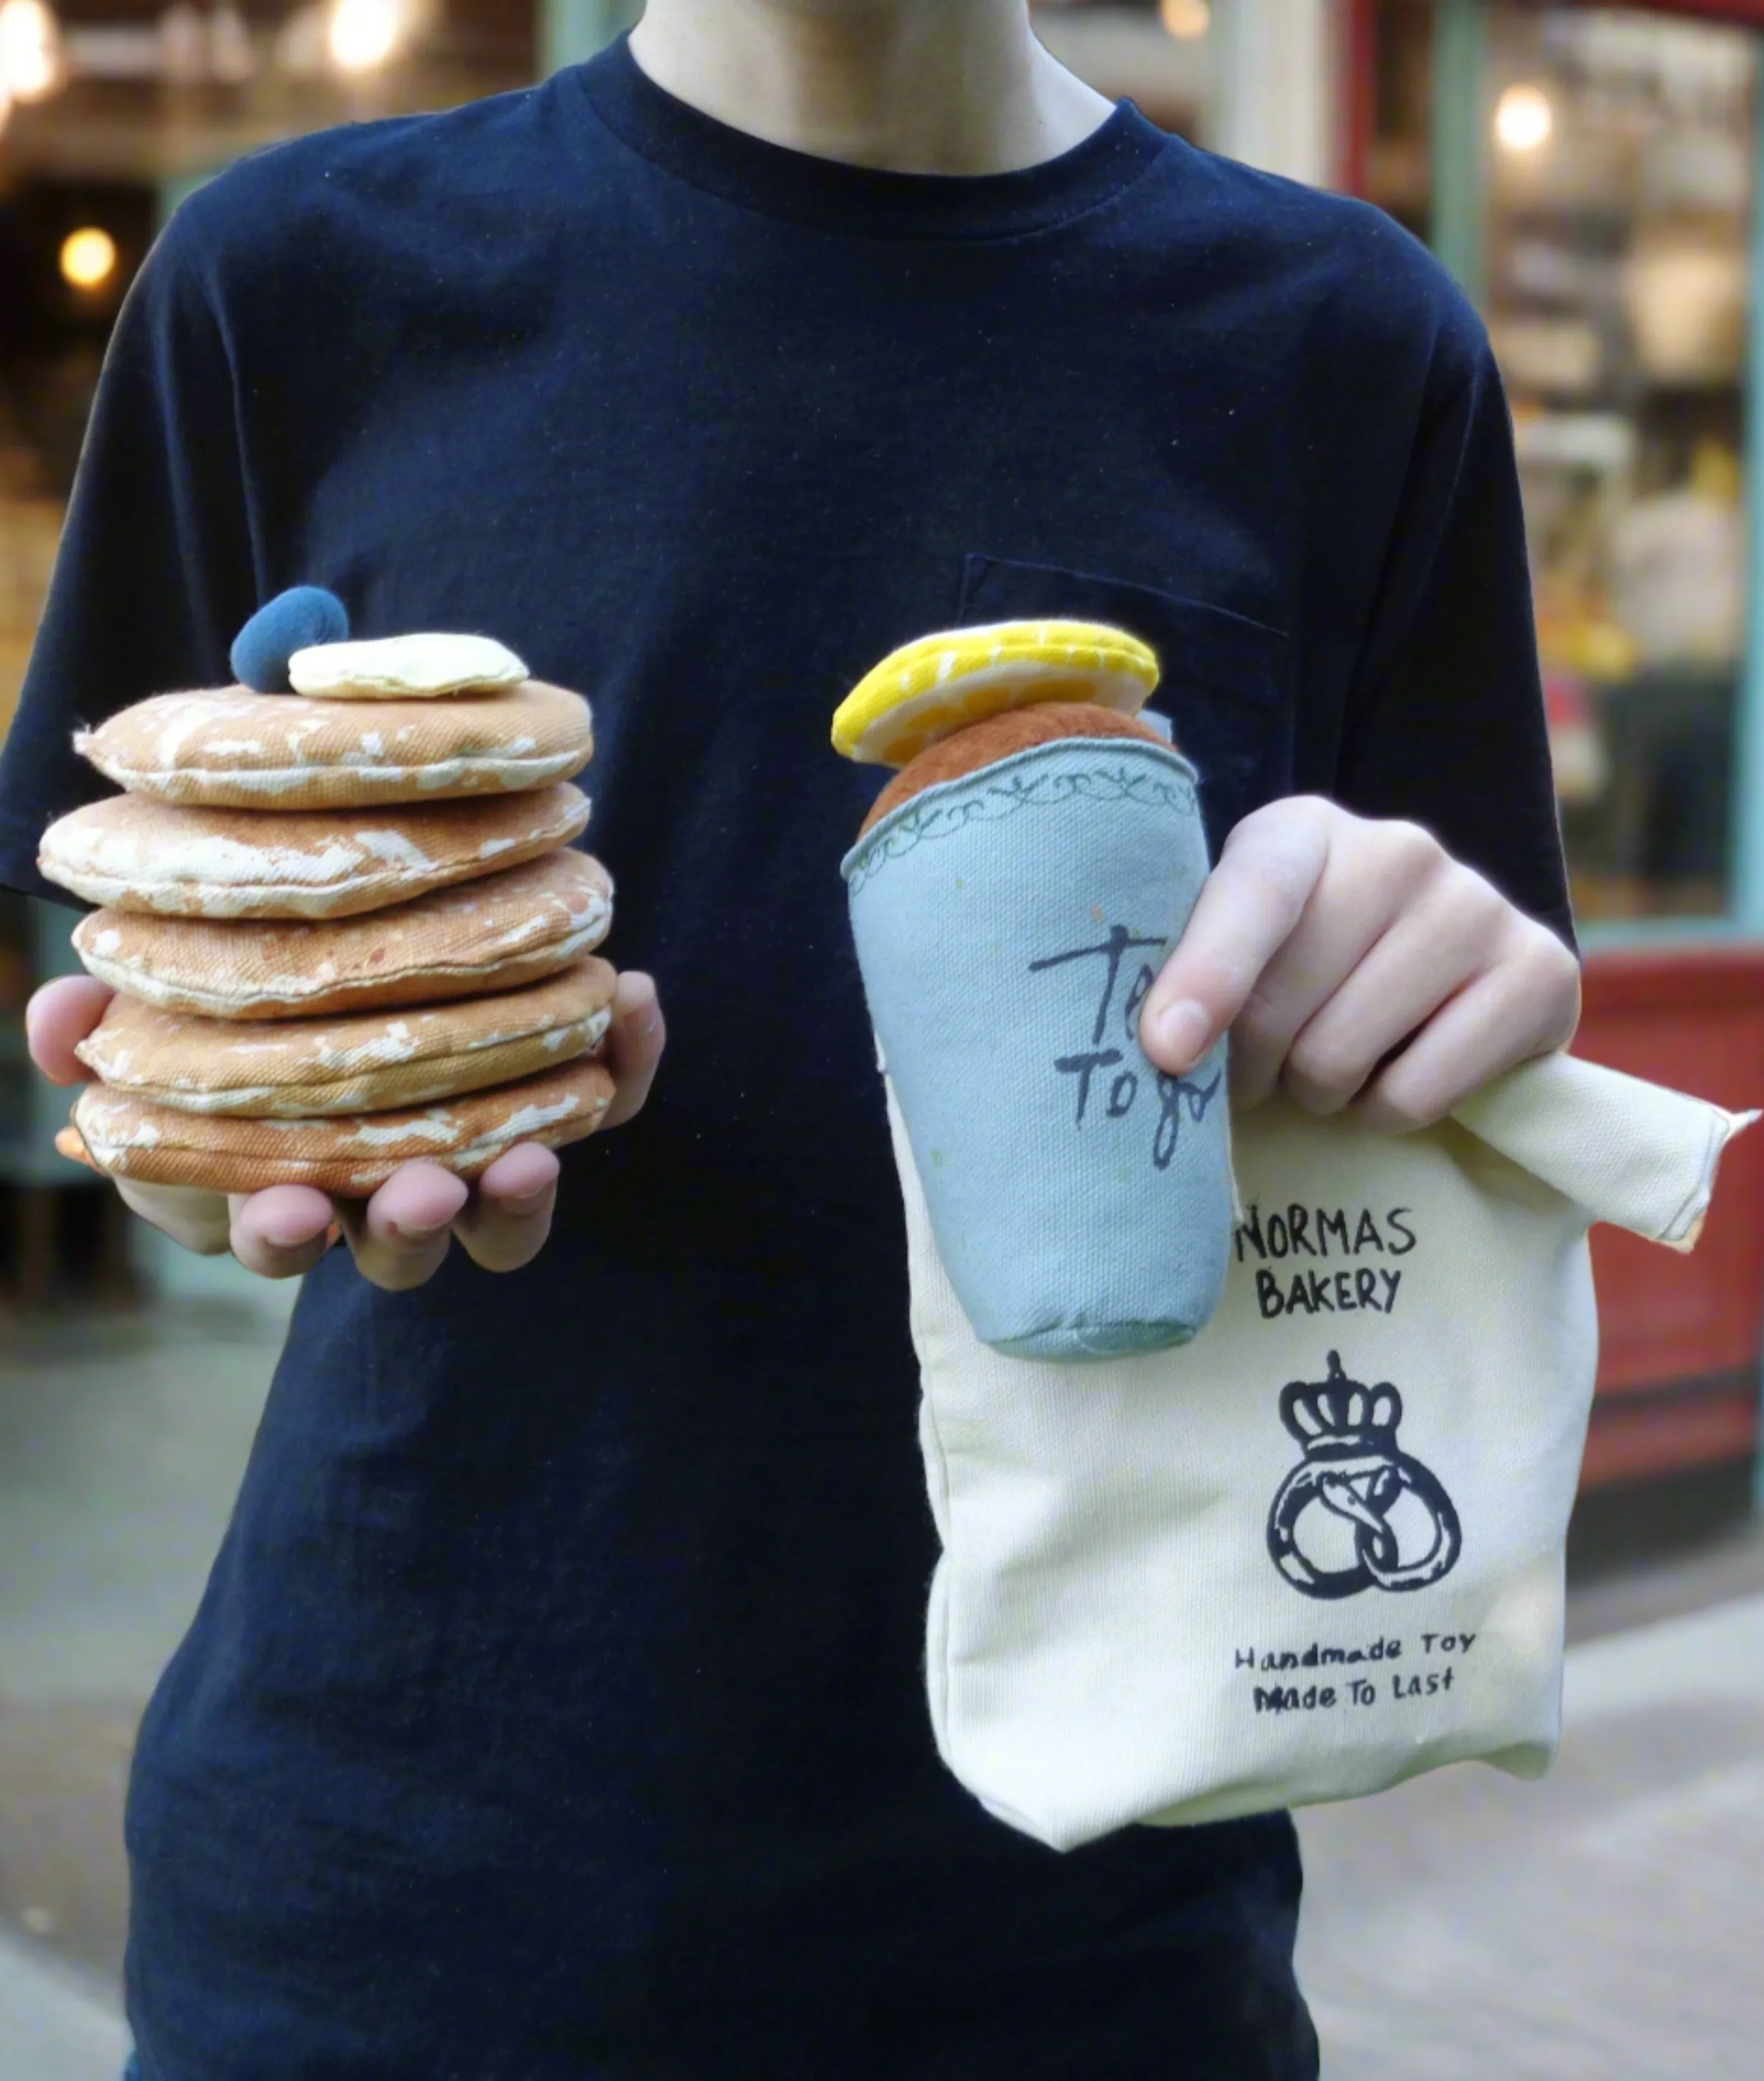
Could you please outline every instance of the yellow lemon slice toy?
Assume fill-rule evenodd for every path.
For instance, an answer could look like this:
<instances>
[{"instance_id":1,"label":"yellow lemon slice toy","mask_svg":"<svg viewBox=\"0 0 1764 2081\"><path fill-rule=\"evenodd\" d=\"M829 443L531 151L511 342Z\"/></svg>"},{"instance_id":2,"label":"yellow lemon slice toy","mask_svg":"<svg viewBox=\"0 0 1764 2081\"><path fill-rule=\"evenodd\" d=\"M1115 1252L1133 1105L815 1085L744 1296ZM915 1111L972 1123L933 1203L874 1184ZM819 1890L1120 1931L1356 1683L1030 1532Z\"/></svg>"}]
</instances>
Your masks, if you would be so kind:
<instances>
[{"instance_id":1,"label":"yellow lemon slice toy","mask_svg":"<svg viewBox=\"0 0 1764 2081\"><path fill-rule=\"evenodd\" d=\"M1156 654L1136 637L1108 626L1076 620L1004 622L928 635L898 649L867 674L836 711L832 728L833 748L855 762L904 767L928 746L976 721L1011 710L1052 702L1097 705L1130 717L1138 713L1158 683L1160 671Z\"/></svg>"}]
</instances>

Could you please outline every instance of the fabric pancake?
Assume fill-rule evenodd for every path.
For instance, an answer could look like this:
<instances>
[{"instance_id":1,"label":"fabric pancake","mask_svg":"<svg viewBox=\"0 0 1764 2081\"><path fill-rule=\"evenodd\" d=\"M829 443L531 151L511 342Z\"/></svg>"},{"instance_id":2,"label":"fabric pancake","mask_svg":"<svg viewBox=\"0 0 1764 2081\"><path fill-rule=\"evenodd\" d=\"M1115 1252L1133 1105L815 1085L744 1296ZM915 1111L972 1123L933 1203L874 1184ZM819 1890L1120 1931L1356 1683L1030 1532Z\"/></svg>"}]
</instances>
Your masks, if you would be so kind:
<instances>
[{"instance_id":1,"label":"fabric pancake","mask_svg":"<svg viewBox=\"0 0 1764 2081\"><path fill-rule=\"evenodd\" d=\"M527 790L569 778L589 763L593 747L590 708L581 696L531 679L509 691L457 696L441 701L314 699L236 688L158 695L120 712L95 729L75 734L74 748L112 780L131 792L197 806L289 809L356 807Z\"/></svg>"},{"instance_id":2,"label":"fabric pancake","mask_svg":"<svg viewBox=\"0 0 1764 2081\"><path fill-rule=\"evenodd\" d=\"M434 1007L245 1025L166 1011L120 995L76 1052L107 1086L183 1112L246 1117L289 1119L381 1112L432 1102L515 1081L588 1052L598 1045L609 1026L616 975L608 963L591 957L562 973L520 990Z\"/></svg>"},{"instance_id":3,"label":"fabric pancake","mask_svg":"<svg viewBox=\"0 0 1764 2081\"><path fill-rule=\"evenodd\" d=\"M381 811L273 813L181 807L126 793L79 809L52 825L41 842L38 866L44 877L92 902L129 910L204 918L329 918L373 910L532 860L576 838L587 825L589 802L567 782L530 793Z\"/></svg>"},{"instance_id":4,"label":"fabric pancake","mask_svg":"<svg viewBox=\"0 0 1764 2081\"><path fill-rule=\"evenodd\" d=\"M327 922L217 920L142 914L107 907L82 919L72 940L86 969L114 988L164 1009L224 1019L252 1021L446 1001L518 987L565 968L600 944L611 925L613 883L603 865L591 856L567 847L529 863L378 911Z\"/></svg>"},{"instance_id":5,"label":"fabric pancake","mask_svg":"<svg viewBox=\"0 0 1764 2081\"><path fill-rule=\"evenodd\" d=\"M588 1056L521 1081L435 1105L326 1120L235 1119L181 1112L98 1084L86 1087L74 1105L72 1128L57 1139L64 1153L78 1153L75 1137L94 1168L140 1183L178 1185L213 1191L250 1192L282 1183L305 1183L343 1197L366 1197L408 1161L432 1161L464 1177L474 1177L520 1141L561 1146L595 1132L612 1100L614 1079L603 1064Z\"/></svg>"},{"instance_id":6,"label":"fabric pancake","mask_svg":"<svg viewBox=\"0 0 1764 2081\"><path fill-rule=\"evenodd\" d=\"M860 837L897 807L929 788L978 770L1036 744L1074 738L1134 738L1157 744L1168 742L1155 728L1139 718L1088 703L1049 703L1029 708L1009 710L970 725L929 745L897 773L880 793L861 826Z\"/></svg>"}]
</instances>

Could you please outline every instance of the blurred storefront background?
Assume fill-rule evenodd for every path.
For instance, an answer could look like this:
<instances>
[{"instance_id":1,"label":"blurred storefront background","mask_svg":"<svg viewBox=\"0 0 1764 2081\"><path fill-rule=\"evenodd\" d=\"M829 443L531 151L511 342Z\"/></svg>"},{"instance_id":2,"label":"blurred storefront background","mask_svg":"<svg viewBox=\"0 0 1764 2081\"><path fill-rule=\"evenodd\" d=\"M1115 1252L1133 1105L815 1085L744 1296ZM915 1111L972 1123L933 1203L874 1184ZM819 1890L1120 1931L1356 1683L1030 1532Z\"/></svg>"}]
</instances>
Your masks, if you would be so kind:
<instances>
[{"instance_id":1,"label":"blurred storefront background","mask_svg":"<svg viewBox=\"0 0 1764 2081\"><path fill-rule=\"evenodd\" d=\"M1764 536L1748 486L1764 465L1764 343L1753 318L1764 229L1759 210L1764 4L1743 0L1619 7L1514 0L1348 0L1341 11L1340 179L1428 240L1484 312L1514 405L1559 797L1588 970L1581 1053L1741 1106L1764 1091ZM1595 1234L1605 1357L1585 1481L1621 1491L1638 1477L1757 1467L1760 1294L1764 1287L1764 1163L1741 1146L1711 1219L1706 1256L1656 1263L1626 1238Z\"/></svg>"},{"instance_id":2,"label":"blurred storefront background","mask_svg":"<svg viewBox=\"0 0 1764 2081\"><path fill-rule=\"evenodd\" d=\"M1042 0L1038 32L1073 69L1181 135L1280 172L1363 195L1433 246L1484 311L1514 402L1563 822L1589 957L1585 1053L1741 1107L1764 1094L1764 554L1749 483L1764 471L1764 339L1753 318L1760 253L1764 0L1616 7L1492 0ZM633 0L0 0L0 729L17 695L109 322L158 224L196 183L262 142L359 116L444 106L518 84L591 53L641 11ZM1757 1462L1764 1258L1764 1142L1735 1148L1703 1250L1682 1262L1602 1233L1597 1238L1606 1352L1587 1483L1619 1496L1636 1480L1704 1474L1745 1497ZM198 1277L146 1243L48 1149L64 1103L25 1064L19 1015L36 979L66 965L65 918L0 897L0 1263L9 1293L27 1305Z\"/></svg>"}]
</instances>

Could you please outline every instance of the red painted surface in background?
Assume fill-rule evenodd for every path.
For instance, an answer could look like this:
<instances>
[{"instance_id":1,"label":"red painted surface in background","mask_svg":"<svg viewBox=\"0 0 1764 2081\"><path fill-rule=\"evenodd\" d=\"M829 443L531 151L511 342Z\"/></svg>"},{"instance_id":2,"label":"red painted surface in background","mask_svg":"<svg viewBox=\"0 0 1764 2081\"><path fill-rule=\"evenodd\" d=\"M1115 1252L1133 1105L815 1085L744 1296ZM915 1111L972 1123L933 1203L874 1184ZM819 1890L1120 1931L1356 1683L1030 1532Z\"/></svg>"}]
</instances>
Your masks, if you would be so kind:
<instances>
[{"instance_id":1,"label":"red painted surface in background","mask_svg":"<svg viewBox=\"0 0 1764 2081\"><path fill-rule=\"evenodd\" d=\"M1367 191L1368 161L1374 127L1378 0L1345 0L1338 44L1342 116L1339 128L1337 187L1345 195L1364 198Z\"/></svg>"},{"instance_id":2,"label":"red painted surface in background","mask_svg":"<svg viewBox=\"0 0 1764 2081\"><path fill-rule=\"evenodd\" d=\"M1591 1243L1602 1326L1598 1393L1584 1478L1586 1486L1745 1457L1758 1446L1760 1357L1764 1346L1764 1122L1730 1145L1698 1249L1684 1256L1605 1226L1593 1229ZM1764 1106L1764 945L1598 953L1586 962L1585 1013L1575 1053L1711 1100L1735 1112Z\"/></svg>"},{"instance_id":3,"label":"red painted surface in background","mask_svg":"<svg viewBox=\"0 0 1764 2081\"><path fill-rule=\"evenodd\" d=\"M1764 0L1642 0L1644 11L1690 15L1751 26L1764 26ZM1610 0L1578 0L1578 5L1609 5Z\"/></svg>"},{"instance_id":4,"label":"red painted surface in background","mask_svg":"<svg viewBox=\"0 0 1764 2081\"><path fill-rule=\"evenodd\" d=\"M1742 1459L1758 1450L1761 1357L1764 1357L1764 1121L1729 1148L1698 1250L1686 1257L1601 1225L1590 1238L1602 1327L1598 1389L1583 1471L1584 1487ZM1627 1072L1707 1098L1734 1112L1764 1107L1764 944L1737 947L1598 954L1586 963L1585 1015L1575 1053ZM1338 183L1346 193L1364 195L1374 123L1378 0L1344 0L1339 44L1341 90ZM1657 11L1764 27L1764 0L1647 0Z\"/></svg>"}]
</instances>

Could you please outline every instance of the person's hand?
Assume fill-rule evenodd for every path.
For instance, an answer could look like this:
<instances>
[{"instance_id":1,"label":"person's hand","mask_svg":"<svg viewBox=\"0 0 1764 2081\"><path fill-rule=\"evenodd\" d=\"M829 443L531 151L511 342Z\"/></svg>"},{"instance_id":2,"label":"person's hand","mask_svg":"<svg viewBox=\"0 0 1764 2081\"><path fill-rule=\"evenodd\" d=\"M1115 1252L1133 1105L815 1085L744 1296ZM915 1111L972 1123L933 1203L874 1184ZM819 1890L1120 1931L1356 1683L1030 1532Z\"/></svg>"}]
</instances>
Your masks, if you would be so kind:
<instances>
[{"instance_id":1,"label":"person's hand","mask_svg":"<svg viewBox=\"0 0 1764 2081\"><path fill-rule=\"evenodd\" d=\"M1362 819L1319 797L1290 797L1248 815L1233 830L1181 940L1143 1003L1139 1036L1149 1059L1168 1074L1185 1074L1229 1028L1234 1104L1253 1107L1279 1089L1316 1115L1352 1112L1370 1126L1405 1131L1432 1124L1501 1072L1568 1043L1579 1021L1581 975L1576 958L1552 932L1513 907L1480 876L1451 859L1429 834L1411 823Z\"/></svg>"},{"instance_id":2,"label":"person's hand","mask_svg":"<svg viewBox=\"0 0 1764 2081\"><path fill-rule=\"evenodd\" d=\"M439 1268L455 1238L478 1265L495 1272L516 1270L536 1257L549 1234L560 1166L556 1154L535 1143L507 1150L471 1187L435 1163L404 1165L366 1202L336 1200L310 1187L282 1184L247 1196L116 1181L120 1196L133 1210L181 1245L205 1255L231 1252L248 1270L275 1280L301 1275L320 1259L340 1228L364 1277L389 1291L422 1284ZM620 976L603 1057L616 1080L616 1094L600 1132L629 1120L644 1105L665 1044L664 1027L652 978L634 971ZM57 979L36 991L26 1011L32 1059L53 1082L69 1086L91 1078L74 1049L99 1023L113 992L94 979L82 976Z\"/></svg>"}]
</instances>

